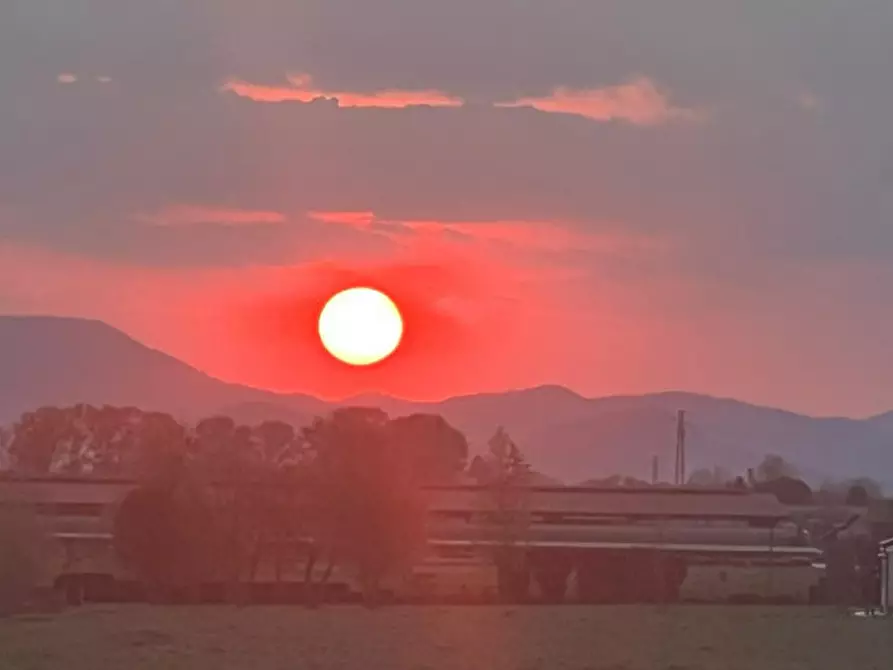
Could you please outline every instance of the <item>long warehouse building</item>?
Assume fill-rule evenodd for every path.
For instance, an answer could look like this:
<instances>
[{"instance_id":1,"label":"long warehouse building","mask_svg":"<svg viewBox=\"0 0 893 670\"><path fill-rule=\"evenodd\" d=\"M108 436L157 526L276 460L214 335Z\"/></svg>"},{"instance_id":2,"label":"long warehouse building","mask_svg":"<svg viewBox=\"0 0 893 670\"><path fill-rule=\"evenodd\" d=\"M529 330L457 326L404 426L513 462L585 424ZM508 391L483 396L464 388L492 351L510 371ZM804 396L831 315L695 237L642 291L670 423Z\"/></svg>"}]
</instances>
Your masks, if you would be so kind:
<instances>
[{"instance_id":1,"label":"long warehouse building","mask_svg":"<svg viewBox=\"0 0 893 670\"><path fill-rule=\"evenodd\" d=\"M651 600L748 598L781 598L804 601L813 594L821 575L821 550L811 546L803 531L791 520L788 509L772 495L734 489L535 487L523 491L524 528L512 542L525 558L520 566L493 565L495 550L505 541L490 522L496 506L492 491L482 486L436 486L426 489L429 558L417 567L414 589L444 590L430 583L451 582L450 588L467 593L492 589L505 597L524 600L532 593L554 602L568 597L587 602L625 602ZM112 528L116 507L137 484L131 480L60 477L19 477L0 474L0 503L26 503L41 516L58 549L53 572L58 580L132 579L117 562L112 546ZM480 575L492 574L491 584Z\"/></svg>"}]
</instances>

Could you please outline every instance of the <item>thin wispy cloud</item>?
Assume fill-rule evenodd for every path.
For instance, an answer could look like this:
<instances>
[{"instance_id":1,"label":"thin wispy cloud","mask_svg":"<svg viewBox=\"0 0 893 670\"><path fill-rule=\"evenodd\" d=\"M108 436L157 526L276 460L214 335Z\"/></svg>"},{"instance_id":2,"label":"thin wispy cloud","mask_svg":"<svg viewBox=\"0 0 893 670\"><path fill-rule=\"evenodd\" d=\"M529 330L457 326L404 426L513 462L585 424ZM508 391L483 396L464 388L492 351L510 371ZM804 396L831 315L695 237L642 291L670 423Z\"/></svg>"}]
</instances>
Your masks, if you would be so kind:
<instances>
[{"instance_id":1,"label":"thin wispy cloud","mask_svg":"<svg viewBox=\"0 0 893 670\"><path fill-rule=\"evenodd\" d=\"M375 214L370 211L311 211L307 213L309 218L324 223L328 223L339 224L359 228L369 228L376 220Z\"/></svg>"},{"instance_id":2,"label":"thin wispy cloud","mask_svg":"<svg viewBox=\"0 0 893 670\"><path fill-rule=\"evenodd\" d=\"M185 205L178 205L165 208L153 213L137 215L136 219L158 226L172 226L214 224L224 226L239 226L272 225L286 223L286 218L283 213L270 210L261 210L209 207Z\"/></svg>"},{"instance_id":3,"label":"thin wispy cloud","mask_svg":"<svg viewBox=\"0 0 893 670\"><path fill-rule=\"evenodd\" d=\"M494 103L499 108L532 108L542 112L574 115L601 122L619 121L639 126L655 126L677 121L694 121L704 119L704 111L674 106L664 92L650 78L638 77L620 85L589 89L577 89L561 86L557 87L548 95L537 97L522 97L512 101Z\"/></svg>"},{"instance_id":4,"label":"thin wispy cloud","mask_svg":"<svg viewBox=\"0 0 893 670\"><path fill-rule=\"evenodd\" d=\"M305 74L288 76L289 85L283 86L274 86L253 83L238 79L230 79L220 89L257 102L273 103L290 102L310 103L319 100L334 100L340 108L373 108L400 109L417 106L444 107L459 107L464 104L464 100L435 89L408 90L402 89L386 89L367 92L330 90L314 87L311 76Z\"/></svg>"},{"instance_id":5,"label":"thin wispy cloud","mask_svg":"<svg viewBox=\"0 0 893 670\"><path fill-rule=\"evenodd\" d=\"M56 79L57 83L62 84L89 83L94 82L102 84L107 84L111 82L112 78L106 75L99 75L83 77L73 73L65 72L57 75Z\"/></svg>"},{"instance_id":6,"label":"thin wispy cloud","mask_svg":"<svg viewBox=\"0 0 893 670\"><path fill-rule=\"evenodd\" d=\"M552 253L586 251L598 253L619 253L654 250L657 242L651 238L614 232L584 230L570 223L554 221L515 220L464 221L410 220L397 220L380 218L370 211L351 212L311 212L307 215L317 221L356 228L388 237L398 243L414 237L444 237L456 242L463 242L484 245L501 245L529 251Z\"/></svg>"},{"instance_id":7,"label":"thin wispy cloud","mask_svg":"<svg viewBox=\"0 0 893 670\"><path fill-rule=\"evenodd\" d=\"M402 222L403 226L412 231L422 233L445 233L474 242L503 244L522 249L527 249L553 253L582 251L603 252L614 252L630 246L631 236L587 231L575 229L571 224L561 222L496 220L492 221L460 222L413 221Z\"/></svg>"}]
</instances>

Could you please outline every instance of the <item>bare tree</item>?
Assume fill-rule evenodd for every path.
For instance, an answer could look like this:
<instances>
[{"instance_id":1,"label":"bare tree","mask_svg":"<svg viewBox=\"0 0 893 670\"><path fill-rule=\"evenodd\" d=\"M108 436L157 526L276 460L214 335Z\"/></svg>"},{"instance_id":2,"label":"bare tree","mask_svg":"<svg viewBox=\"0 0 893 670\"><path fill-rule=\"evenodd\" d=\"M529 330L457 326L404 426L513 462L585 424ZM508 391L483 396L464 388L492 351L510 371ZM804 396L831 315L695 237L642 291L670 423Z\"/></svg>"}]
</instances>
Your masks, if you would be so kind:
<instances>
[{"instance_id":1,"label":"bare tree","mask_svg":"<svg viewBox=\"0 0 893 670\"><path fill-rule=\"evenodd\" d=\"M529 492L530 468L521 451L505 430L500 426L489 441L487 457L478 463L478 468L484 471L483 477L487 487L484 508L489 510L489 526L493 530L494 544L494 557L500 580L499 588L502 596L514 598L521 597L527 594L529 575L524 544L529 524Z\"/></svg>"}]
</instances>

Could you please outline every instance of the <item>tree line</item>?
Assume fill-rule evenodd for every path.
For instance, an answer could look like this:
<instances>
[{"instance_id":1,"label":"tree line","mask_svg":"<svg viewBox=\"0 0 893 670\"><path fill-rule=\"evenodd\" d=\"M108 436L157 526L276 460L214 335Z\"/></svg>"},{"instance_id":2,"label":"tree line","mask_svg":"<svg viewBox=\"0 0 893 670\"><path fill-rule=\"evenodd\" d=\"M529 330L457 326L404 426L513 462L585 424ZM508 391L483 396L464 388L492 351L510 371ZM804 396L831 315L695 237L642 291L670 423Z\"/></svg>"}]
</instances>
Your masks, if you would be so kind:
<instances>
[{"instance_id":1,"label":"tree line","mask_svg":"<svg viewBox=\"0 0 893 670\"><path fill-rule=\"evenodd\" d=\"M255 426L240 425L228 416L212 416L189 426L164 413L148 412L132 407L95 406L80 404L69 407L45 407L23 414L17 422L3 432L2 450L5 468L27 474L59 474L141 478L150 476L171 459L183 458L199 462L212 473L225 474L235 466L246 464L286 465L301 455L310 436L319 428L317 423L300 430L283 421L267 421ZM411 454L416 468L424 478L436 481L450 478L465 468L468 455L468 445L464 435L438 415L416 414L387 421L393 440L405 444L418 444ZM347 408L354 415L386 417L379 409Z\"/></svg>"},{"instance_id":2,"label":"tree line","mask_svg":"<svg viewBox=\"0 0 893 670\"><path fill-rule=\"evenodd\" d=\"M226 584L232 598L238 598L241 586L254 580L262 566L271 567L276 585L300 568L307 602L316 602L336 568L352 571L370 603L377 601L384 578L408 568L425 548L425 485L469 479L484 484L492 499L491 525L497 539L493 561L509 569L523 558L517 548L527 525L524 488L530 483L532 473L520 449L503 429L496 430L486 453L469 461L469 446L464 435L439 415L419 414L392 419L378 408L342 408L299 429L277 420L246 427L225 416L208 417L189 427L166 414L123 407L95 407L83 404L65 408L47 407L26 413L0 436L0 467L25 474L59 474L134 478L140 485L122 502L114 522L114 545L120 557L156 597L170 597L210 580ZM862 506L882 492L877 484L868 478L824 485L815 492L782 457L770 454L744 479L719 468L696 470L688 480L689 485L743 487L772 493L790 505L839 504ZM590 481L590 485L615 486L646 485L632 478L618 476Z\"/></svg>"},{"instance_id":3,"label":"tree line","mask_svg":"<svg viewBox=\"0 0 893 670\"><path fill-rule=\"evenodd\" d=\"M757 466L749 470L746 477L734 477L726 468L718 467L697 469L688 477L688 484L693 486L753 488L758 491L773 493L783 504L805 506L837 506L866 507L870 500L883 497L883 488L877 481L865 476L840 480L826 479L816 488L811 487L800 475L796 466L777 454L767 454Z\"/></svg>"},{"instance_id":4,"label":"tree line","mask_svg":"<svg viewBox=\"0 0 893 670\"><path fill-rule=\"evenodd\" d=\"M426 485L452 483L467 475L491 484L496 492L507 490L529 471L520 451L505 431L497 429L487 454L468 464L468 443L463 434L438 415L418 414L392 419L380 409L360 407L338 409L300 429L276 420L246 427L225 416L209 417L190 427L165 414L122 408L79 405L66 408L49 407L26 413L7 433L5 454L12 469L22 474L59 474L135 478L140 484L121 502L114 520L114 546L122 562L137 575L153 598L170 598L208 582L224 583L231 598L237 599L263 566L272 567L275 583L282 584L286 572L303 569L303 585L308 602L316 602L336 566L352 572L369 602L376 602L383 579L408 568L425 548ZM497 510L508 514L513 501L500 494Z\"/></svg>"}]
</instances>

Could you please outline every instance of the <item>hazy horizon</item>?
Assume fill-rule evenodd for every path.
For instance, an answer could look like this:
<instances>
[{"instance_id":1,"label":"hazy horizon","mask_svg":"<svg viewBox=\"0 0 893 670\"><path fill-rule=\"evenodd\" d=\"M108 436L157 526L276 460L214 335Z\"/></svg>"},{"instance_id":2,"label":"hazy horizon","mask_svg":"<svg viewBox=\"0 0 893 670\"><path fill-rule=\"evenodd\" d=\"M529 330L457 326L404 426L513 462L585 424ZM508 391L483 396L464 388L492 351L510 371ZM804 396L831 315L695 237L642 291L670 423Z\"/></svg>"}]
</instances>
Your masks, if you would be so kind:
<instances>
[{"instance_id":1,"label":"hazy horizon","mask_svg":"<svg viewBox=\"0 0 893 670\"><path fill-rule=\"evenodd\" d=\"M336 404L358 399L379 398L422 404L435 404L452 399L479 396L502 395L542 390L551 390L570 393L584 400L596 400L668 395L690 395L722 401L730 401L752 406L815 418L837 418L859 420L876 418L893 412L893 408L865 415L823 414L814 414L779 405L770 405L742 397L722 396L695 389L675 388L653 389L637 393L609 393L602 395L588 395L564 384L546 381L529 386L493 388L458 394L424 397L409 397L384 392L374 389L361 389L348 395L334 396L312 392L300 387L290 390L280 390L247 384L235 380L222 378L173 356L170 352L150 347L128 332L115 328L121 333L138 344L173 358L216 380L230 384L237 384L254 390L271 392L286 397L291 394L308 395L325 402ZM0 314L0 321L5 318L26 319L39 319L90 322L113 328L101 320L48 314Z\"/></svg>"},{"instance_id":2,"label":"hazy horizon","mask_svg":"<svg viewBox=\"0 0 893 670\"><path fill-rule=\"evenodd\" d=\"M14 0L0 32L0 312L97 318L218 378L266 389L341 398L367 392L430 399L555 383L591 398L679 389L821 416L871 416L893 409L893 315L887 294L893 283L893 174L888 127L893 110L893 89L884 85L893 56L893 5L872 0L727 3L582 2L287 0L191 5L170 0L114 6L99 0ZM352 285L374 285L390 294L404 313L407 339L386 363L360 370L337 364L320 348L314 325L322 303L334 291Z\"/></svg>"}]
</instances>

